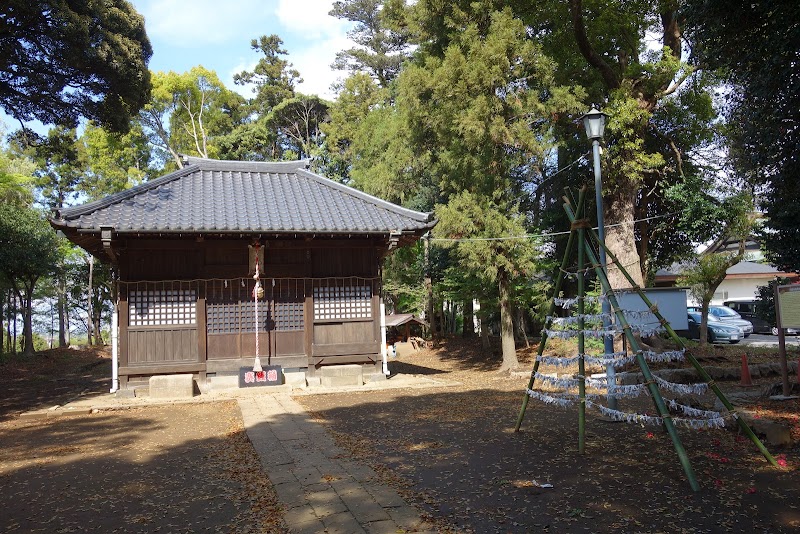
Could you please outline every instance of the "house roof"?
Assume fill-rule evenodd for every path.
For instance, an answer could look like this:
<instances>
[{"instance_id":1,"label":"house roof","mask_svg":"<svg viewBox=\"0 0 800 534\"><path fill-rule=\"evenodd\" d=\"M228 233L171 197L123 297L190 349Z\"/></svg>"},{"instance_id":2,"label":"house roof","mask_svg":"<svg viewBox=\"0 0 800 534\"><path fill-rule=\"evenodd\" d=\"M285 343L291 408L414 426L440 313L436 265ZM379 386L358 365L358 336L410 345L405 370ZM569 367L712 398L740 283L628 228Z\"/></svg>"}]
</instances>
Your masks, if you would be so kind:
<instances>
[{"instance_id":1,"label":"house roof","mask_svg":"<svg viewBox=\"0 0 800 534\"><path fill-rule=\"evenodd\" d=\"M742 261L726 269L726 277L735 278L772 278L776 276L793 276L793 273L788 273L780 271L771 265L767 264L750 261ZM670 281L675 279L682 274L691 265L687 263L676 263L665 269L659 269L655 274L655 281Z\"/></svg>"},{"instance_id":2,"label":"house roof","mask_svg":"<svg viewBox=\"0 0 800 534\"><path fill-rule=\"evenodd\" d=\"M112 227L115 233L185 233L346 234L384 234L395 233L421 235L436 223L431 213L422 213L404 208L325 178L307 170L308 161L265 163L188 158L188 164L182 169L141 185L94 202L58 211L51 221L54 227L65 230L98 231L103 227Z\"/></svg>"}]
</instances>

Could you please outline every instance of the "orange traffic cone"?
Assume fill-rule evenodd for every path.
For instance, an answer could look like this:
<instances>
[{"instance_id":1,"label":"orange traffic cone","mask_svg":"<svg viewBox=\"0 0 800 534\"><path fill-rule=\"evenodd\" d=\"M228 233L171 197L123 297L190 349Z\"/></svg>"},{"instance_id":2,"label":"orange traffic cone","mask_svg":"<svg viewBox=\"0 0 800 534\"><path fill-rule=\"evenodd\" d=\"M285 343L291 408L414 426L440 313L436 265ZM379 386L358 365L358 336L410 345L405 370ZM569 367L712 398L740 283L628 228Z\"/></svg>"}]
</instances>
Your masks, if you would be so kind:
<instances>
[{"instance_id":1,"label":"orange traffic cone","mask_svg":"<svg viewBox=\"0 0 800 534\"><path fill-rule=\"evenodd\" d=\"M753 384L748 365L747 358L746 354L742 354L741 361L742 370L741 371L741 377L740 386L753 386Z\"/></svg>"}]
</instances>

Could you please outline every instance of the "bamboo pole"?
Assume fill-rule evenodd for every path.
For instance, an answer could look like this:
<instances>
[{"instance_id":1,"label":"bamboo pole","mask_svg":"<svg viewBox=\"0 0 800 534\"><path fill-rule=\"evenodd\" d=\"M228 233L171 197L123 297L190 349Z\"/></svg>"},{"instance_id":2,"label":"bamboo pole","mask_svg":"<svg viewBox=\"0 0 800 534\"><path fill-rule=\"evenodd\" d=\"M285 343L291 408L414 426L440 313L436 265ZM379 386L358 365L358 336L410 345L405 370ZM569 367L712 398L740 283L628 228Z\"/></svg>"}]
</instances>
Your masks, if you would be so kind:
<instances>
[{"instance_id":1,"label":"bamboo pole","mask_svg":"<svg viewBox=\"0 0 800 534\"><path fill-rule=\"evenodd\" d=\"M716 383L699 362L686 348L685 344L659 312L657 308L637 285L621 265L617 257L600 242L598 236L590 230L590 238L600 246L605 247L607 256L620 267L620 270L634 289L638 292L643 301L656 316L672 340L685 351L686 358L723 404L727 410L734 413L737 423L741 429L756 446L768 462L774 466L778 465L775 459L741 416L737 413L735 408L729 401Z\"/></svg>"},{"instance_id":2,"label":"bamboo pole","mask_svg":"<svg viewBox=\"0 0 800 534\"><path fill-rule=\"evenodd\" d=\"M623 330L624 334L635 353L637 362L645 379L645 383L652 398L656 409L671 440L690 485L693 491L699 491L700 488L695 476L686 451L682 444L668 410L641 351L638 343L633 335L631 328L620 308L609 282L602 267L599 263L589 242L585 242L584 247L589 260L595 267L596 274L601 284L603 293L609 301L611 308ZM568 200L564 207L570 221L574 223L577 219ZM619 269L624 272L624 267L618 264Z\"/></svg>"},{"instance_id":3,"label":"bamboo pole","mask_svg":"<svg viewBox=\"0 0 800 534\"><path fill-rule=\"evenodd\" d=\"M524 394L522 404L514 430L514 432L519 432L530 398L526 391L532 389L539 366L539 361L544 351L547 339L546 329L550 327L555 309L555 299L560 292L563 279L562 272L567 269L570 258L570 253L572 249L576 232L573 228L570 233L565 251L557 278L554 286L553 297L551 300L546 322L544 328L540 341L537 354L528 384ZM585 201L586 188L585 187L580 190L577 204L579 209L583 208Z\"/></svg>"},{"instance_id":4,"label":"bamboo pole","mask_svg":"<svg viewBox=\"0 0 800 534\"><path fill-rule=\"evenodd\" d=\"M578 245L577 258L578 323L579 333L578 339L579 393L578 422L578 444L579 454L585 454L585 419L586 403L584 354L585 350L585 337L584 333L585 323L584 319L585 307L584 299L585 295L585 275L583 271L585 264L585 227L589 226L588 221L579 219L571 225L577 228ZM578 217L584 216L583 207L579 207Z\"/></svg>"}]
</instances>

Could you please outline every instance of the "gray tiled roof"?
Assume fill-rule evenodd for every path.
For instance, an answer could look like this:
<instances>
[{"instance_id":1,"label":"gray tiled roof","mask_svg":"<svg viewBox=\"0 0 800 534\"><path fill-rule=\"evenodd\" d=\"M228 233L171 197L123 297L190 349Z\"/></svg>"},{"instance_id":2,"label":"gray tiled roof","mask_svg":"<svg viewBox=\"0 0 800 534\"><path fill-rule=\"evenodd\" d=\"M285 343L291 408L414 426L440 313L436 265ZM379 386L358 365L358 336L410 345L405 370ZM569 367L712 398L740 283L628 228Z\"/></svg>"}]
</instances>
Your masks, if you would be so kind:
<instances>
[{"instance_id":1,"label":"gray tiled roof","mask_svg":"<svg viewBox=\"0 0 800 534\"><path fill-rule=\"evenodd\" d=\"M210 160L191 157L187 166L180 170L133 188L85 205L64 209L57 213L53 222L55 226L87 230L110 226L117 232L141 232L226 233L233 232L363 234L398 231L418 233L431 228L435 222L432 215L403 208L330 180L306 170L306 161L268 163Z\"/></svg>"}]
</instances>

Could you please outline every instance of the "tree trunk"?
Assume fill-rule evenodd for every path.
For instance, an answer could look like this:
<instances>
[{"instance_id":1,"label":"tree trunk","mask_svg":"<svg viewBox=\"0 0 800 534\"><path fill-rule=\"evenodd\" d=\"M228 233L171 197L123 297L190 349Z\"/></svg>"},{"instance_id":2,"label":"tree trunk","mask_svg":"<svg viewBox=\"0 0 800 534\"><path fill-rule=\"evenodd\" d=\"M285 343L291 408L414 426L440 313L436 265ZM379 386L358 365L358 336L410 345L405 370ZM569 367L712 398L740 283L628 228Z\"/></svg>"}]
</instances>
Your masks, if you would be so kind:
<instances>
[{"instance_id":1,"label":"tree trunk","mask_svg":"<svg viewBox=\"0 0 800 534\"><path fill-rule=\"evenodd\" d=\"M511 297L510 284L507 273L500 271L498 278L498 283L500 299L501 323L501 338L502 356L503 360L499 371L513 370L519 366L516 353L513 324L513 314L511 302Z\"/></svg>"},{"instance_id":2,"label":"tree trunk","mask_svg":"<svg viewBox=\"0 0 800 534\"><path fill-rule=\"evenodd\" d=\"M530 343L526 332L525 325L525 317L523 308L517 308L518 327L520 332L526 344L526 348L530 348Z\"/></svg>"},{"instance_id":3,"label":"tree trunk","mask_svg":"<svg viewBox=\"0 0 800 534\"><path fill-rule=\"evenodd\" d=\"M699 329L699 343L701 347L707 345L708 333L707 322L709 306L709 302L704 299L701 303L701 323Z\"/></svg>"},{"instance_id":4,"label":"tree trunk","mask_svg":"<svg viewBox=\"0 0 800 534\"><path fill-rule=\"evenodd\" d=\"M60 276L58 282L58 292L57 307L59 328L58 341L58 346L62 348L66 347L68 344L66 333L68 329L68 325L66 309L66 281L63 276Z\"/></svg>"},{"instance_id":5,"label":"tree trunk","mask_svg":"<svg viewBox=\"0 0 800 534\"><path fill-rule=\"evenodd\" d=\"M617 185L613 194L606 195L606 200L604 214L606 228L605 237L605 242L610 251L616 256L620 263L639 287L644 287L642 271L639 256L637 250L634 231L635 199L638 188L632 183ZM628 288L630 285L618 267L612 264L609 257L608 262L608 277L610 285L614 289Z\"/></svg>"},{"instance_id":6,"label":"tree trunk","mask_svg":"<svg viewBox=\"0 0 800 534\"><path fill-rule=\"evenodd\" d=\"M17 353L17 336L18 326L17 322L18 312L17 297L15 292L11 298L13 318L13 340L11 352L16 355Z\"/></svg>"},{"instance_id":7,"label":"tree trunk","mask_svg":"<svg viewBox=\"0 0 800 534\"><path fill-rule=\"evenodd\" d=\"M472 338L475 334L473 317L474 313L473 301L470 297L469 299L464 299L463 304L463 321L462 336L465 338Z\"/></svg>"},{"instance_id":8,"label":"tree trunk","mask_svg":"<svg viewBox=\"0 0 800 534\"><path fill-rule=\"evenodd\" d=\"M30 286L25 288L25 293L24 298L21 297L23 309L23 333L24 347L23 356L28 357L33 357L35 354L33 341L32 320L32 307L33 285L32 283Z\"/></svg>"},{"instance_id":9,"label":"tree trunk","mask_svg":"<svg viewBox=\"0 0 800 534\"><path fill-rule=\"evenodd\" d=\"M4 313L6 308L5 307L5 295L3 295L3 298L0 298L0 355L2 354L4 347L4 326L6 322Z\"/></svg>"},{"instance_id":10,"label":"tree trunk","mask_svg":"<svg viewBox=\"0 0 800 534\"><path fill-rule=\"evenodd\" d=\"M94 339L94 345L99 346L104 345L104 341L102 336L101 323L101 315L98 311L93 319L94 323L93 325Z\"/></svg>"}]
</instances>

